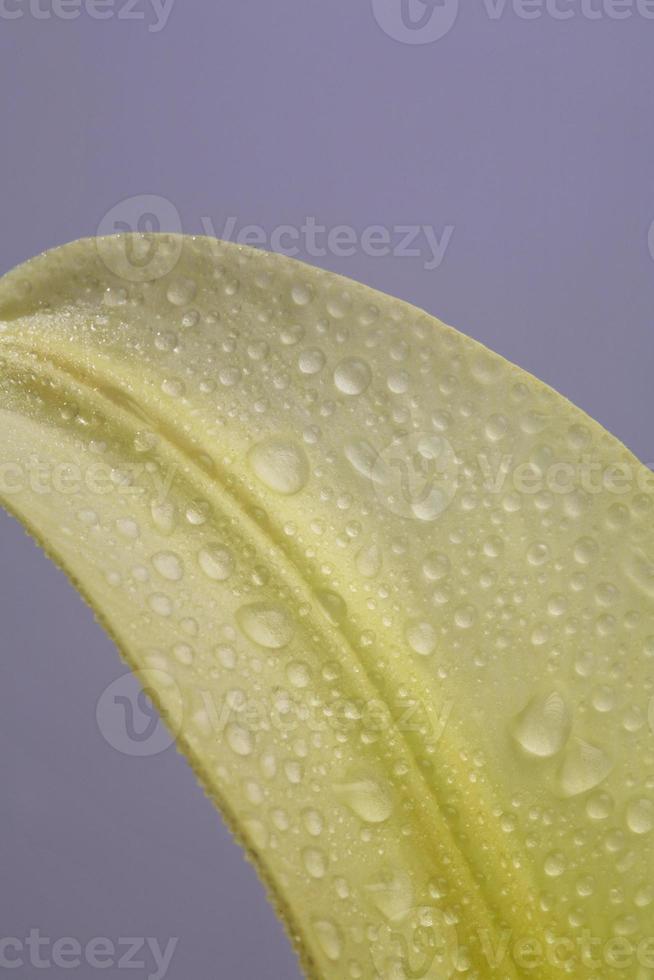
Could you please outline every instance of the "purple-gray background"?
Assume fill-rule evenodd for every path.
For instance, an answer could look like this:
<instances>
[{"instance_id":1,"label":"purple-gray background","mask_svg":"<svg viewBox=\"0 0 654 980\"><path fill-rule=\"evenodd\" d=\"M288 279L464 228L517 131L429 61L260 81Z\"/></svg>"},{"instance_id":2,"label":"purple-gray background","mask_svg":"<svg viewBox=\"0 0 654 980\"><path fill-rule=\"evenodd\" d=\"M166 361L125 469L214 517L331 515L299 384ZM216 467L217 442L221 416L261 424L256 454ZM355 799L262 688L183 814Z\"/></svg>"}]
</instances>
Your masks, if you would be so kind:
<instances>
[{"instance_id":1,"label":"purple-gray background","mask_svg":"<svg viewBox=\"0 0 654 980\"><path fill-rule=\"evenodd\" d=\"M311 0L175 0L168 11L152 0L98 0L0 0L0 273L43 249L105 229L115 220L137 224L151 204L162 225L225 236L225 228L257 224L268 242L288 224L304 257L421 305L543 378L605 424L645 461L654 459L652 367L654 363L654 58L654 2L636 0L559 0L557 6L482 0L458 6L451 0L430 8L411 0L408 13L427 22L421 31L400 21L401 0ZM109 683L125 673L116 653L77 596L8 517L0 517L2 654L0 669L0 937L25 937L33 927L51 938L179 937L168 979L282 980L299 976L293 955L255 877L173 748L142 759L112 749L96 721L96 702ZM418 255L398 255L399 226L425 226L442 244L438 265L422 231L412 244ZM306 219L332 230L326 254L307 256ZM120 968L66 970L52 966L46 976L125 977ZM146 967L126 975L144 978L155 969L150 955ZM4 975L32 977L36 969L27 965ZM370 226L386 229L370 246ZM395 254L380 255L384 234Z\"/></svg>"}]
</instances>

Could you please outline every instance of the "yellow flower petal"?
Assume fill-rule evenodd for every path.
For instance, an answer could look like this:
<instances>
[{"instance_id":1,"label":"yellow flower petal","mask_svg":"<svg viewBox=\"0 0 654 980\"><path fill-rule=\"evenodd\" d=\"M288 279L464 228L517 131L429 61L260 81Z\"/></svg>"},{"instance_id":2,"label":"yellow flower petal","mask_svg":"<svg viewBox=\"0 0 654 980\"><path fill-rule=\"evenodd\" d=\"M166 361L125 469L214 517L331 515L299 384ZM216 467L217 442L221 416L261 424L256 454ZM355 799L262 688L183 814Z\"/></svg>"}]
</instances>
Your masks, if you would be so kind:
<instances>
[{"instance_id":1,"label":"yellow flower petal","mask_svg":"<svg viewBox=\"0 0 654 980\"><path fill-rule=\"evenodd\" d=\"M654 737L650 725L654 654L654 542L651 474L616 440L561 396L476 343L405 303L292 260L203 238L118 236L74 243L34 259L0 279L0 498L71 577L147 686L199 778L254 861L309 975L324 978L638 977L653 976Z\"/></svg>"}]
</instances>

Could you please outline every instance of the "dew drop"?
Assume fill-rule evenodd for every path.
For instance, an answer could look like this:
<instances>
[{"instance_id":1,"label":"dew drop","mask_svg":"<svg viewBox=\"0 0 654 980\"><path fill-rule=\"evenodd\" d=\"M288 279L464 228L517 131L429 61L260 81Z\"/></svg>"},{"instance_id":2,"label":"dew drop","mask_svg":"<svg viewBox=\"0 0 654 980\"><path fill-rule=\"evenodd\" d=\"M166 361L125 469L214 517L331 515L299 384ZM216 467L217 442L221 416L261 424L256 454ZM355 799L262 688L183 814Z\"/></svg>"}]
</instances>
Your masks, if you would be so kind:
<instances>
[{"instance_id":1,"label":"dew drop","mask_svg":"<svg viewBox=\"0 0 654 980\"><path fill-rule=\"evenodd\" d=\"M396 872L388 870L366 885L366 891L376 908L391 922L398 922L405 918L412 908L414 893L410 875L404 872Z\"/></svg>"},{"instance_id":2,"label":"dew drop","mask_svg":"<svg viewBox=\"0 0 654 980\"><path fill-rule=\"evenodd\" d=\"M163 551L154 555L152 559L153 566L162 577L170 581L179 581L183 576L183 565L178 555L173 552L167 551Z\"/></svg>"},{"instance_id":3,"label":"dew drop","mask_svg":"<svg viewBox=\"0 0 654 980\"><path fill-rule=\"evenodd\" d=\"M334 383L340 392L349 396L358 396L366 390L372 379L372 374L369 364L360 358L353 357L342 360L336 367L334 374Z\"/></svg>"},{"instance_id":4,"label":"dew drop","mask_svg":"<svg viewBox=\"0 0 654 980\"><path fill-rule=\"evenodd\" d=\"M447 575L450 570L450 562L447 556L438 552L433 552L425 557L422 567L423 573L428 580L433 581L438 581Z\"/></svg>"},{"instance_id":5,"label":"dew drop","mask_svg":"<svg viewBox=\"0 0 654 980\"><path fill-rule=\"evenodd\" d=\"M575 737L568 746L558 774L558 781L561 792L566 798L578 795L596 787L604 780L611 770L612 764L604 750L579 738Z\"/></svg>"},{"instance_id":6,"label":"dew drop","mask_svg":"<svg viewBox=\"0 0 654 980\"><path fill-rule=\"evenodd\" d=\"M288 645L294 636L294 624L285 609L278 605L263 603L254 603L241 607L237 612L236 617L238 624L245 636L260 646L270 649L280 649Z\"/></svg>"},{"instance_id":7,"label":"dew drop","mask_svg":"<svg viewBox=\"0 0 654 980\"><path fill-rule=\"evenodd\" d=\"M511 727L511 733L516 742L530 755L543 758L550 757L561 751L569 736L572 720L570 712L561 694L557 691L553 691L543 696L537 696L531 699L524 709L516 716Z\"/></svg>"},{"instance_id":8,"label":"dew drop","mask_svg":"<svg viewBox=\"0 0 654 980\"><path fill-rule=\"evenodd\" d=\"M278 438L269 438L252 447L248 455L250 465L255 475L266 487L280 494L291 495L299 492L307 483L309 476L309 465L306 455L302 449L293 442Z\"/></svg>"},{"instance_id":9,"label":"dew drop","mask_svg":"<svg viewBox=\"0 0 654 980\"><path fill-rule=\"evenodd\" d=\"M251 732L242 726L232 722L226 726L226 735L229 746L235 754L245 757L250 755L253 750L253 740Z\"/></svg>"},{"instance_id":10,"label":"dew drop","mask_svg":"<svg viewBox=\"0 0 654 980\"><path fill-rule=\"evenodd\" d=\"M316 848L305 848L302 853L302 859L306 870L311 877L319 880L325 876L327 869L327 860L323 852Z\"/></svg>"},{"instance_id":11,"label":"dew drop","mask_svg":"<svg viewBox=\"0 0 654 980\"><path fill-rule=\"evenodd\" d=\"M390 817L393 809L392 800L388 791L377 781L371 778L361 778L363 779L341 784L336 784L334 788L337 795L357 816L365 822L375 824L384 822Z\"/></svg>"},{"instance_id":12,"label":"dew drop","mask_svg":"<svg viewBox=\"0 0 654 980\"><path fill-rule=\"evenodd\" d=\"M313 924L314 930L319 944L325 955L330 961L335 962L340 959L342 950L342 942L339 930L335 924L329 920L316 920Z\"/></svg>"},{"instance_id":13,"label":"dew drop","mask_svg":"<svg viewBox=\"0 0 654 980\"><path fill-rule=\"evenodd\" d=\"M633 800L628 804L626 815L628 828L634 833L640 835L649 833L654 826L654 804L651 800L644 798Z\"/></svg>"},{"instance_id":14,"label":"dew drop","mask_svg":"<svg viewBox=\"0 0 654 980\"><path fill-rule=\"evenodd\" d=\"M171 282L167 291L167 299L172 305L181 306L188 304L193 300L196 294L196 283L191 278L179 278Z\"/></svg>"},{"instance_id":15,"label":"dew drop","mask_svg":"<svg viewBox=\"0 0 654 980\"><path fill-rule=\"evenodd\" d=\"M201 569L209 579L217 581L223 581L230 577L234 569L234 562L232 554L227 548L217 544L212 544L202 548L198 554L198 562Z\"/></svg>"},{"instance_id":16,"label":"dew drop","mask_svg":"<svg viewBox=\"0 0 654 980\"><path fill-rule=\"evenodd\" d=\"M374 542L359 551L356 557L356 569L363 577L372 578L379 574L382 566L382 554L380 548Z\"/></svg>"},{"instance_id":17,"label":"dew drop","mask_svg":"<svg viewBox=\"0 0 654 980\"><path fill-rule=\"evenodd\" d=\"M437 640L435 628L429 623L422 621L416 621L411 623L407 624L405 631L405 637L408 644L414 652L423 656L429 656L434 652Z\"/></svg>"},{"instance_id":18,"label":"dew drop","mask_svg":"<svg viewBox=\"0 0 654 980\"><path fill-rule=\"evenodd\" d=\"M171 533L174 528L176 519L176 511L175 507L171 502L154 500L151 504L151 513L154 524L162 533L167 534Z\"/></svg>"}]
</instances>

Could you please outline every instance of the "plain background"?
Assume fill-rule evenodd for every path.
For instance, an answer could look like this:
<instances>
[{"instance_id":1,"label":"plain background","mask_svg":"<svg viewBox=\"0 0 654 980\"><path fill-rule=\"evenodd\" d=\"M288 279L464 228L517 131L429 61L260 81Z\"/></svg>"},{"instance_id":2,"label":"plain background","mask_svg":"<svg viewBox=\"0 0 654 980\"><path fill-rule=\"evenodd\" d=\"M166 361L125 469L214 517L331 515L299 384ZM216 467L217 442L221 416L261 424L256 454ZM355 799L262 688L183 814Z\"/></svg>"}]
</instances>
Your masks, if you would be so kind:
<instances>
[{"instance_id":1,"label":"plain background","mask_svg":"<svg viewBox=\"0 0 654 980\"><path fill-rule=\"evenodd\" d=\"M501 18L488 16L494 4L466 3L450 33L433 43L405 44L380 28L369 0L177 0L164 28L155 33L152 0L139 0L133 10L144 19L118 17L126 0L116 0L111 18L95 21L84 6L76 19L46 18L24 0L0 0L0 273L44 249L97 231L109 211L131 196L157 195L170 202L185 232L223 231L226 222L261 225L268 235L281 225L301 226L308 216L328 228L417 225L454 229L440 267L425 269L426 256L326 255L313 261L405 298L429 310L543 378L608 427L646 462L654 460L652 367L654 363L654 260L647 243L654 214L654 23L636 12L624 19L583 16L580 1L559 0L574 16L525 19L508 2ZM143 759L113 750L96 725L96 702L109 683L125 673L115 651L64 578L48 564L13 521L0 516L0 605L0 937L24 937L33 927L50 937L180 937L169 979L282 980L299 976L294 957L255 877L174 748ZM396 19L401 0L374 0L388 23ZM98 976L101 971L52 969L47 977ZM413 14L428 13L420 0L411 0ZM126 976L123 970L107 969L104 978ZM33 977L30 966L11 975ZM148 968L126 974L146 978Z\"/></svg>"}]
</instances>

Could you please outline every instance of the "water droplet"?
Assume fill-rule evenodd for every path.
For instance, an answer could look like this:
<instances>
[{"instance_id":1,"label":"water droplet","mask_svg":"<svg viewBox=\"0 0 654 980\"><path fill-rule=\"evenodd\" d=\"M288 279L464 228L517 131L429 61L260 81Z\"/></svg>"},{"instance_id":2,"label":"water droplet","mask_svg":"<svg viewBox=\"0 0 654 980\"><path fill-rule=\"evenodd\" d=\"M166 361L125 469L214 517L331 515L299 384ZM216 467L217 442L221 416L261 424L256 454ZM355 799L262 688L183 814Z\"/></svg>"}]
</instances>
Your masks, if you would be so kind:
<instances>
[{"instance_id":1,"label":"water droplet","mask_svg":"<svg viewBox=\"0 0 654 980\"><path fill-rule=\"evenodd\" d=\"M316 920L313 924L316 937L324 953L330 961L335 962L339 960L342 952L342 942L339 930L335 924L328 920Z\"/></svg>"},{"instance_id":2,"label":"water droplet","mask_svg":"<svg viewBox=\"0 0 654 980\"><path fill-rule=\"evenodd\" d=\"M167 299L172 305L181 306L188 304L193 300L196 294L196 284L192 279L181 277L172 281L169 286L167 292Z\"/></svg>"},{"instance_id":3,"label":"water droplet","mask_svg":"<svg viewBox=\"0 0 654 980\"><path fill-rule=\"evenodd\" d=\"M395 872L389 869L366 886L366 891L373 903L384 916L391 922L398 922L405 918L413 906L413 888L410 875L405 872Z\"/></svg>"},{"instance_id":4,"label":"water droplet","mask_svg":"<svg viewBox=\"0 0 654 980\"><path fill-rule=\"evenodd\" d=\"M173 656L183 665L188 666L192 664L194 657L194 653L192 647L185 643L178 643L173 648Z\"/></svg>"},{"instance_id":5,"label":"water droplet","mask_svg":"<svg viewBox=\"0 0 654 980\"><path fill-rule=\"evenodd\" d=\"M527 753L534 756L544 758L550 757L561 751L569 736L572 720L570 712L561 694L556 690L545 695L533 697L522 711L516 716L511 727L511 735Z\"/></svg>"},{"instance_id":6,"label":"water droplet","mask_svg":"<svg viewBox=\"0 0 654 980\"><path fill-rule=\"evenodd\" d=\"M157 553L152 560L153 565L159 574L164 578L170 581L179 581L183 576L183 565L178 555L173 552L166 551Z\"/></svg>"},{"instance_id":7,"label":"water droplet","mask_svg":"<svg viewBox=\"0 0 654 980\"><path fill-rule=\"evenodd\" d=\"M311 302L313 294L313 290L308 284L298 283L291 288L291 296L294 303L299 306L305 306Z\"/></svg>"},{"instance_id":8,"label":"water droplet","mask_svg":"<svg viewBox=\"0 0 654 980\"><path fill-rule=\"evenodd\" d=\"M306 455L302 449L293 442L278 438L269 438L252 447L248 455L249 463L258 479L271 490L284 495L291 495L300 491L307 483L309 476L309 465Z\"/></svg>"},{"instance_id":9,"label":"water droplet","mask_svg":"<svg viewBox=\"0 0 654 980\"><path fill-rule=\"evenodd\" d=\"M422 567L425 577L431 581L438 581L450 573L450 562L447 556L438 552L433 552L425 557Z\"/></svg>"},{"instance_id":10,"label":"water droplet","mask_svg":"<svg viewBox=\"0 0 654 980\"><path fill-rule=\"evenodd\" d=\"M303 818L305 826L309 834L314 837L320 836L323 830L324 822L321 814L316 809L306 809L303 814Z\"/></svg>"},{"instance_id":11,"label":"water droplet","mask_svg":"<svg viewBox=\"0 0 654 980\"><path fill-rule=\"evenodd\" d=\"M429 656L434 652L437 640L436 632L434 628L430 623L422 621L418 621L407 624L405 631L405 637L407 642L413 651L423 656Z\"/></svg>"},{"instance_id":12,"label":"water droplet","mask_svg":"<svg viewBox=\"0 0 654 980\"><path fill-rule=\"evenodd\" d=\"M367 362L359 358L353 357L342 360L337 366L334 372L334 382L339 391L348 396L358 396L366 390L372 379L372 372Z\"/></svg>"},{"instance_id":13,"label":"water droplet","mask_svg":"<svg viewBox=\"0 0 654 980\"><path fill-rule=\"evenodd\" d=\"M226 735L229 746L238 756L249 756L252 752L254 747L252 735L250 731L237 723L232 722L227 725L226 730Z\"/></svg>"},{"instance_id":14,"label":"water droplet","mask_svg":"<svg viewBox=\"0 0 654 980\"><path fill-rule=\"evenodd\" d=\"M173 610L173 604L170 598L164 594L160 593L154 593L148 597L148 605L156 614L167 617L171 615Z\"/></svg>"},{"instance_id":15,"label":"water droplet","mask_svg":"<svg viewBox=\"0 0 654 980\"><path fill-rule=\"evenodd\" d=\"M566 870L566 860L564 854L558 851L554 851L547 855L545 859L544 866L545 873L550 877L558 877Z\"/></svg>"},{"instance_id":16,"label":"water droplet","mask_svg":"<svg viewBox=\"0 0 654 980\"><path fill-rule=\"evenodd\" d=\"M234 569L234 562L232 554L227 548L217 544L211 544L202 548L198 554L198 562L202 570L207 577L216 581L224 581L231 575Z\"/></svg>"},{"instance_id":17,"label":"water droplet","mask_svg":"<svg viewBox=\"0 0 654 980\"><path fill-rule=\"evenodd\" d=\"M310 876L317 879L323 878L326 873L327 867L327 860L323 852L316 848L305 848L302 853L302 858L305 868Z\"/></svg>"},{"instance_id":18,"label":"water droplet","mask_svg":"<svg viewBox=\"0 0 654 980\"><path fill-rule=\"evenodd\" d=\"M237 622L243 633L251 640L264 648L273 649L280 649L288 645L294 636L294 624L285 609L278 605L263 603L255 603L240 607L236 615Z\"/></svg>"},{"instance_id":19,"label":"water droplet","mask_svg":"<svg viewBox=\"0 0 654 980\"><path fill-rule=\"evenodd\" d=\"M374 779L366 777L355 781L335 785L334 789L339 798L361 819L366 822L375 824L385 822L391 815L393 806L390 794L379 782Z\"/></svg>"},{"instance_id":20,"label":"water droplet","mask_svg":"<svg viewBox=\"0 0 654 980\"><path fill-rule=\"evenodd\" d=\"M303 351L298 358L298 366L301 372L308 375L318 374L325 365L325 354L319 349L314 348Z\"/></svg>"},{"instance_id":21,"label":"water droplet","mask_svg":"<svg viewBox=\"0 0 654 980\"><path fill-rule=\"evenodd\" d=\"M549 546L542 542L535 542L527 549L527 558L530 564L536 566L541 565L548 561L550 554Z\"/></svg>"},{"instance_id":22,"label":"water droplet","mask_svg":"<svg viewBox=\"0 0 654 980\"><path fill-rule=\"evenodd\" d=\"M294 661L288 664L286 672L289 682L295 687L299 689L305 688L309 685L311 677L309 668L307 664L302 662Z\"/></svg>"},{"instance_id":23,"label":"water droplet","mask_svg":"<svg viewBox=\"0 0 654 980\"><path fill-rule=\"evenodd\" d=\"M644 798L633 800L628 804L626 815L628 828L635 834L645 834L650 832L654 826L654 804L651 800Z\"/></svg>"},{"instance_id":24,"label":"water droplet","mask_svg":"<svg viewBox=\"0 0 654 980\"><path fill-rule=\"evenodd\" d=\"M140 530L136 521L128 518L121 518L116 521L116 526L121 535L129 539L134 539L139 536Z\"/></svg>"},{"instance_id":25,"label":"water droplet","mask_svg":"<svg viewBox=\"0 0 654 980\"><path fill-rule=\"evenodd\" d=\"M176 519L176 511L175 507L171 502L154 500L151 504L151 512L153 521L155 525L162 533L167 534L171 533L174 528Z\"/></svg>"},{"instance_id":26,"label":"water droplet","mask_svg":"<svg viewBox=\"0 0 654 980\"><path fill-rule=\"evenodd\" d=\"M357 570L363 577L372 578L379 574L382 566L382 554L380 548L374 543L366 546L359 551L356 557L356 566Z\"/></svg>"},{"instance_id":27,"label":"water droplet","mask_svg":"<svg viewBox=\"0 0 654 980\"><path fill-rule=\"evenodd\" d=\"M576 737L569 744L558 774L559 787L563 795L569 797L578 795L596 787L604 780L611 770L612 764L604 750Z\"/></svg>"}]
</instances>

